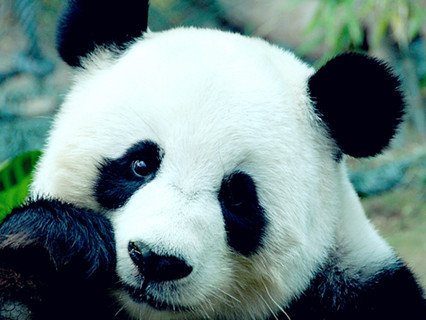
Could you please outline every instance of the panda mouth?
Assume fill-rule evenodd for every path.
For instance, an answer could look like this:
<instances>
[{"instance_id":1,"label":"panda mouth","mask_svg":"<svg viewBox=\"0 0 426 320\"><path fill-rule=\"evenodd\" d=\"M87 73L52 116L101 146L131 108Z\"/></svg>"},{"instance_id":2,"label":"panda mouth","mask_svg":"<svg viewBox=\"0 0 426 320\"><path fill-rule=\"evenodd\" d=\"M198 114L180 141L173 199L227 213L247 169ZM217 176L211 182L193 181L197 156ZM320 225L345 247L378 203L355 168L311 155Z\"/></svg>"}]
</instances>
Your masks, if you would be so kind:
<instances>
[{"instance_id":1,"label":"panda mouth","mask_svg":"<svg viewBox=\"0 0 426 320\"><path fill-rule=\"evenodd\" d=\"M153 297L151 294L147 293L145 288L140 289L129 286L123 287L133 301L139 304L146 304L151 307L159 311L163 311L180 312L189 311L190 309L189 307L178 304L168 302Z\"/></svg>"}]
</instances>

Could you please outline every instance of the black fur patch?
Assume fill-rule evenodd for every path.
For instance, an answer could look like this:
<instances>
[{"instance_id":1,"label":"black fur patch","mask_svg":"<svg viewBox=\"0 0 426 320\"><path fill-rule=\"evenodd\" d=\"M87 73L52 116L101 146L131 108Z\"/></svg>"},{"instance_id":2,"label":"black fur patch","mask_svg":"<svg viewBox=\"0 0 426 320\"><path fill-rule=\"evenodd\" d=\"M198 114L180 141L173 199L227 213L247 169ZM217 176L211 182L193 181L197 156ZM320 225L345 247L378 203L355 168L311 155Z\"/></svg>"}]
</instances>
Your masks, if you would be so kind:
<instances>
[{"instance_id":1,"label":"black fur patch","mask_svg":"<svg viewBox=\"0 0 426 320\"><path fill-rule=\"evenodd\" d=\"M96 46L125 48L126 44L142 34L147 29L148 9L148 0L104 0L100 1L88 0L68 0L68 5L59 21L57 36L57 48L60 55L65 62L72 66L80 66L81 62L81 58L85 57L94 50Z\"/></svg>"},{"instance_id":2,"label":"black fur patch","mask_svg":"<svg viewBox=\"0 0 426 320\"><path fill-rule=\"evenodd\" d=\"M404 99L400 87L400 81L393 73L389 66L377 59L361 54L349 53L340 55L329 61L312 76L309 81L309 94L315 104L316 110L328 128L332 136L343 153L356 157L374 156L386 148L394 135L403 117L404 111Z\"/></svg>"},{"instance_id":3,"label":"black fur patch","mask_svg":"<svg viewBox=\"0 0 426 320\"><path fill-rule=\"evenodd\" d=\"M153 180L160 166L162 158L162 152L158 145L150 141L143 141L134 145L121 157L117 159L105 159L103 163L99 166L99 176L95 188L95 198L101 206L107 209L116 209L124 205L129 198L142 186ZM132 169L132 163L139 160L144 161L150 169L148 174L142 177L135 175Z\"/></svg>"},{"instance_id":4,"label":"black fur patch","mask_svg":"<svg viewBox=\"0 0 426 320\"><path fill-rule=\"evenodd\" d=\"M397 320L404 319L417 320L426 319L426 302L422 296L423 293L410 270L401 263L397 263L382 270L368 279L363 279L363 275L357 274L348 276L346 271L340 269L334 265L325 266L313 280L310 286L299 299L292 303L286 312L292 320L311 320L315 319L334 320L357 320L361 319L374 320ZM283 313L278 319L288 319Z\"/></svg>"},{"instance_id":5,"label":"black fur patch","mask_svg":"<svg viewBox=\"0 0 426 320\"><path fill-rule=\"evenodd\" d=\"M108 307L112 305L107 290L116 282L115 275L115 243L110 222L102 215L55 200L39 199L13 211L0 226L0 310L21 305L29 309L33 320L66 319L112 319L113 311Z\"/></svg>"},{"instance_id":6,"label":"black fur patch","mask_svg":"<svg viewBox=\"0 0 426 320\"><path fill-rule=\"evenodd\" d=\"M114 266L115 256L115 247L111 224L106 218L99 214L88 210L77 208L71 205L55 200L40 199L29 203L23 207L15 209L3 222L0 229L0 248L2 255L9 254L13 255L14 251L32 247L39 248L48 253L56 267L63 266L75 273L80 272L88 277L98 269L107 269ZM34 268L37 263L36 258L31 265L22 263L22 267ZM80 257L81 261L74 266L72 262L75 257ZM20 255L24 259L28 259L24 255ZM20 261L14 261L15 266Z\"/></svg>"},{"instance_id":7,"label":"black fur patch","mask_svg":"<svg viewBox=\"0 0 426 320\"><path fill-rule=\"evenodd\" d=\"M256 187L253 180L248 174L241 172L236 172L224 178L218 197L221 205L227 233L227 237L229 246L239 253L246 256L254 253L261 245L266 223L266 218L263 209L260 204L257 196Z\"/></svg>"}]
</instances>

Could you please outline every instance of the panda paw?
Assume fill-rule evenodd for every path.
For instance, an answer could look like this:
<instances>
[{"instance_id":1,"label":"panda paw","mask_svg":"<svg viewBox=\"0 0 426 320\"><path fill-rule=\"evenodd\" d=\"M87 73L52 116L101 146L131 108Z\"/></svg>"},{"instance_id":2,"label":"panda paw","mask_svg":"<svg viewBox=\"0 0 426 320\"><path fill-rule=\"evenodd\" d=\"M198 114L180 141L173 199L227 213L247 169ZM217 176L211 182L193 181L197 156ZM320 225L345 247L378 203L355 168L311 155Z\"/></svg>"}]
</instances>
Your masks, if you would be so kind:
<instances>
[{"instance_id":1,"label":"panda paw","mask_svg":"<svg viewBox=\"0 0 426 320\"><path fill-rule=\"evenodd\" d=\"M74 305L84 305L84 300L93 302L93 296L99 297L100 300L104 300L104 292L112 282L115 268L115 245L112 229L109 221L100 214L91 211L78 208L56 200L39 199L30 202L24 206L13 211L0 226L0 319L46 319L53 318L52 312ZM64 318L62 314L59 318Z\"/></svg>"}]
</instances>

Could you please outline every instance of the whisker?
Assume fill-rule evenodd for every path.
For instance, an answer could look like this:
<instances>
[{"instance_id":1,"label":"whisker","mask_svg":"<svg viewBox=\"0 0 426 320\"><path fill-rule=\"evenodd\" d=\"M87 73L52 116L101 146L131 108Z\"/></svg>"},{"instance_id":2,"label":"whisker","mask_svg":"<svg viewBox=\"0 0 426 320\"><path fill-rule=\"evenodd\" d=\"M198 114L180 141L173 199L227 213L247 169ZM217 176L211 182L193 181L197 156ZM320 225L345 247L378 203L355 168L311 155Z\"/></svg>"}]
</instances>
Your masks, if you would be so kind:
<instances>
[{"instance_id":1,"label":"whisker","mask_svg":"<svg viewBox=\"0 0 426 320\"><path fill-rule=\"evenodd\" d=\"M202 303L200 306L200 308L204 314L207 319L210 319L210 316L209 316L207 311L205 309Z\"/></svg>"},{"instance_id":2,"label":"whisker","mask_svg":"<svg viewBox=\"0 0 426 320\"><path fill-rule=\"evenodd\" d=\"M229 293L228 293L225 291L219 288L215 288L219 291L235 301L241 304L241 301L240 300Z\"/></svg>"},{"instance_id":3,"label":"whisker","mask_svg":"<svg viewBox=\"0 0 426 320\"><path fill-rule=\"evenodd\" d=\"M290 316L287 313L273 298L268 289L265 283L262 282L262 283L264 286L266 292L271 301L276 305L281 312L285 315L288 320L291 320Z\"/></svg>"},{"instance_id":4,"label":"whisker","mask_svg":"<svg viewBox=\"0 0 426 320\"><path fill-rule=\"evenodd\" d=\"M216 288L212 286L209 286L213 289L209 294L215 298L221 303L225 304L226 305L229 307L233 307L233 305L226 299L222 296L218 295L217 292L214 291L219 289L220 288ZM207 299L206 300L207 302Z\"/></svg>"},{"instance_id":5,"label":"whisker","mask_svg":"<svg viewBox=\"0 0 426 320\"><path fill-rule=\"evenodd\" d=\"M265 299L263 297L261 294L258 294L258 295L265 304L268 309L269 309L275 320L279 320L278 316L276 314L272 309Z\"/></svg>"},{"instance_id":6,"label":"whisker","mask_svg":"<svg viewBox=\"0 0 426 320\"><path fill-rule=\"evenodd\" d=\"M113 318L119 317L117 316L124 310L125 306L123 304L114 315Z\"/></svg>"}]
</instances>

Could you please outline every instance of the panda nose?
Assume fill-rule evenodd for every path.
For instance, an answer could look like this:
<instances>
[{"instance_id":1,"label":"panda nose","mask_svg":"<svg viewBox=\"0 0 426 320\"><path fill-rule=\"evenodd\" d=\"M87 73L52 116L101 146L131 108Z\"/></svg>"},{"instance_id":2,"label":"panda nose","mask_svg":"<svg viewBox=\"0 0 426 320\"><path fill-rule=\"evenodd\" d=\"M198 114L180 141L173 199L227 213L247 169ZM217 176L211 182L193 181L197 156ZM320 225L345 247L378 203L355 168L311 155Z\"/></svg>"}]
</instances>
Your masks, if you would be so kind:
<instances>
[{"instance_id":1,"label":"panda nose","mask_svg":"<svg viewBox=\"0 0 426 320\"><path fill-rule=\"evenodd\" d=\"M177 257L168 255L159 255L153 252L149 247L149 246L140 241L129 241L128 247L129 255L141 274L143 276L148 280L158 282L178 280L187 277L192 271L194 269L183 260Z\"/></svg>"}]
</instances>

